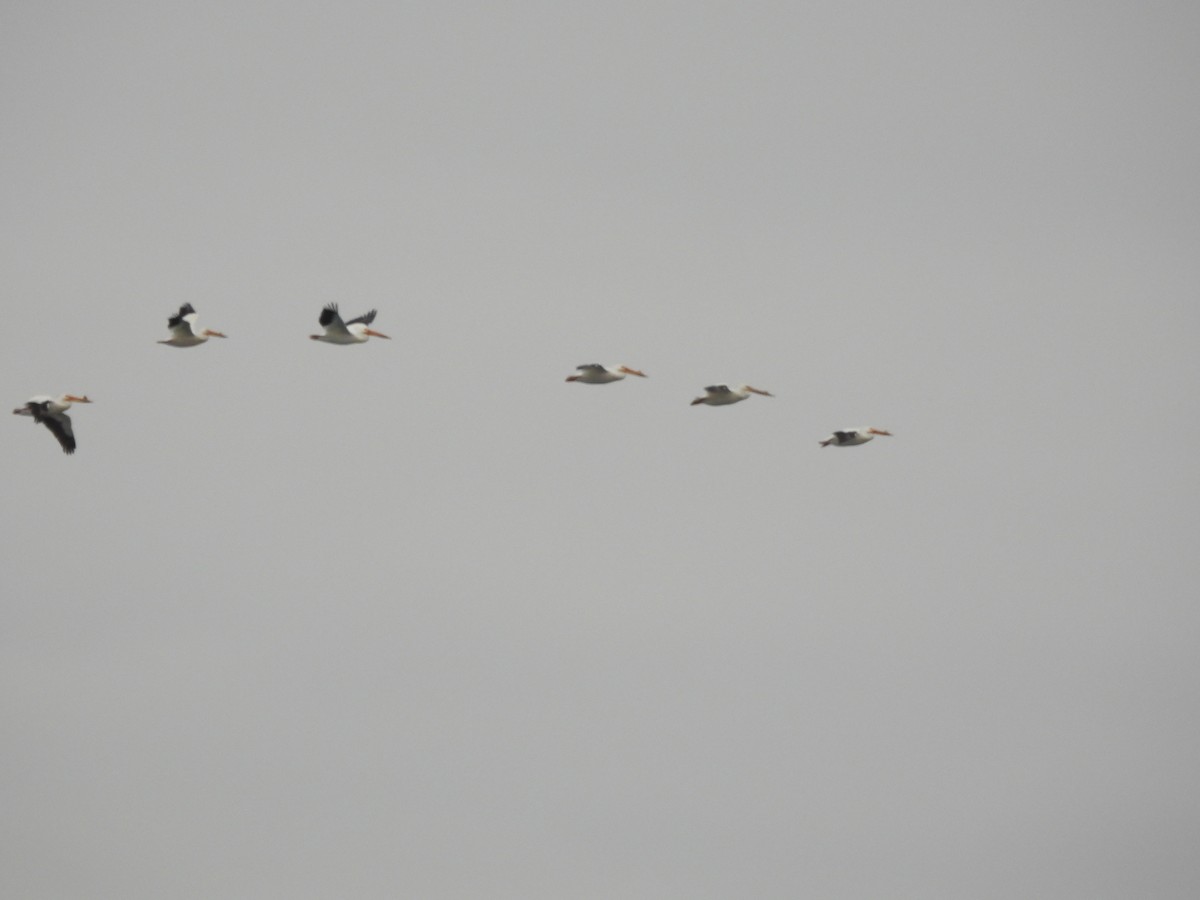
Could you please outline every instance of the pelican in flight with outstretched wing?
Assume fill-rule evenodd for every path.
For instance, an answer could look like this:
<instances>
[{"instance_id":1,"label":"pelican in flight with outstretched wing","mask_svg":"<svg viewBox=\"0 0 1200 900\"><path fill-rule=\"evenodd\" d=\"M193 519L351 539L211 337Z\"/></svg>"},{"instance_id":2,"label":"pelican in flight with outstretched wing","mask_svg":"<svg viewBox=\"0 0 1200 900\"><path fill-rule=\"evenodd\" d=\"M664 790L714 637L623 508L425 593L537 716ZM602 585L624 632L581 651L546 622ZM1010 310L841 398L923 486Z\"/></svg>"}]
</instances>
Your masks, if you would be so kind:
<instances>
[{"instance_id":1,"label":"pelican in flight with outstretched wing","mask_svg":"<svg viewBox=\"0 0 1200 900\"><path fill-rule=\"evenodd\" d=\"M92 403L88 397L65 394L56 397L52 397L41 395L33 397L22 407L12 410L15 415L31 416L36 423L44 425L56 438L66 454L74 454L76 447L76 443L70 418L66 413L73 403Z\"/></svg>"},{"instance_id":2,"label":"pelican in flight with outstretched wing","mask_svg":"<svg viewBox=\"0 0 1200 900\"><path fill-rule=\"evenodd\" d=\"M191 303L186 303L180 307L177 314L168 318L168 326L172 334L171 339L158 341L162 344L178 347L189 347L196 346L205 342L211 337L225 338L226 334L208 329L199 329L196 324L197 315Z\"/></svg>"},{"instance_id":3,"label":"pelican in flight with outstretched wing","mask_svg":"<svg viewBox=\"0 0 1200 900\"><path fill-rule=\"evenodd\" d=\"M748 385L743 384L735 388L725 384L719 384L705 387L705 396L695 398L690 405L706 404L712 406L728 405L747 399L751 393L769 397L775 396L768 392Z\"/></svg>"},{"instance_id":4,"label":"pelican in flight with outstretched wing","mask_svg":"<svg viewBox=\"0 0 1200 900\"><path fill-rule=\"evenodd\" d=\"M837 446L856 446L873 440L876 435L892 436L889 431L867 427L844 431L836 431L827 439L820 442L821 447L832 445Z\"/></svg>"},{"instance_id":5,"label":"pelican in flight with outstretched wing","mask_svg":"<svg viewBox=\"0 0 1200 900\"><path fill-rule=\"evenodd\" d=\"M318 323L326 329L324 335L310 335L310 339L340 345L363 343L370 337L391 339L387 336L368 327L374 320L378 311L374 310L343 323L336 303L330 303L322 310Z\"/></svg>"},{"instance_id":6,"label":"pelican in flight with outstretched wing","mask_svg":"<svg viewBox=\"0 0 1200 900\"><path fill-rule=\"evenodd\" d=\"M577 373L567 377L566 382L578 382L588 384L606 384L621 380L628 375L647 377L644 372L624 365L605 365L594 363L577 366Z\"/></svg>"}]
</instances>

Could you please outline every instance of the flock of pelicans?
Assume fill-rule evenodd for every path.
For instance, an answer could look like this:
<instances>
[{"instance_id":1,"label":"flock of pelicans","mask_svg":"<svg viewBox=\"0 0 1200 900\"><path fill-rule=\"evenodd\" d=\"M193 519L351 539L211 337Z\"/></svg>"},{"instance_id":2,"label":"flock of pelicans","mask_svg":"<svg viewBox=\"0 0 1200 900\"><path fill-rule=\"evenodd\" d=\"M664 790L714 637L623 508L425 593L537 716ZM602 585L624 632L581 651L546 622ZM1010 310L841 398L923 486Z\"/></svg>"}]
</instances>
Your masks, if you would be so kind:
<instances>
[{"instance_id":1,"label":"flock of pelicans","mask_svg":"<svg viewBox=\"0 0 1200 900\"><path fill-rule=\"evenodd\" d=\"M31 416L36 424L43 424L55 437L66 454L74 453L76 446L72 423L66 411L75 403L92 403L88 397L64 394L57 397L35 396L13 412L17 415ZM310 336L312 340L341 345L364 343L371 337L390 339L387 335L370 329L376 315L376 309L348 321L343 321L336 303L329 303L321 312L318 320L325 333ZM171 337L158 343L181 348L197 346L213 337L226 338L223 333L198 327L195 309L187 302L168 321ZM622 380L628 375L646 377L645 372L622 365L585 364L577 367L576 373L567 377L566 381L587 384L607 384ZM705 394L692 400L691 405L725 406L745 400L752 394L771 397L769 392L744 384L736 386L717 384L704 388ZM843 431L834 431L820 446L855 446L871 441L876 435L891 436L890 432L872 427L866 427Z\"/></svg>"}]
</instances>

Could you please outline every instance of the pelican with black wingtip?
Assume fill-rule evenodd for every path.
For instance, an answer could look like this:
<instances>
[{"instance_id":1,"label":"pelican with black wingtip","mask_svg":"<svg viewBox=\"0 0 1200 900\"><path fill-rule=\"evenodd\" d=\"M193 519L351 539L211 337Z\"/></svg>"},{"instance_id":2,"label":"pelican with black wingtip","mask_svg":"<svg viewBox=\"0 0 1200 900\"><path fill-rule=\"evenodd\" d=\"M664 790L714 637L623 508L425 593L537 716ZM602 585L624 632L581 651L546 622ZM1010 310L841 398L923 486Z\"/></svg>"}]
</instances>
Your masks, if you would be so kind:
<instances>
[{"instance_id":1,"label":"pelican with black wingtip","mask_svg":"<svg viewBox=\"0 0 1200 900\"><path fill-rule=\"evenodd\" d=\"M347 322L343 322L336 303L330 303L323 308L319 318L319 323L325 330L323 335L310 335L310 339L338 345L348 345L365 343L371 336L390 340L389 336L373 330L369 327L373 322L378 312L374 309Z\"/></svg>"},{"instance_id":2,"label":"pelican with black wingtip","mask_svg":"<svg viewBox=\"0 0 1200 900\"><path fill-rule=\"evenodd\" d=\"M70 416L66 412L74 403L92 403L89 397L64 394L57 397L41 395L32 398L22 406L12 411L16 415L23 415L32 417L35 423L44 425L55 437L66 454L73 454L77 448Z\"/></svg>"},{"instance_id":3,"label":"pelican with black wingtip","mask_svg":"<svg viewBox=\"0 0 1200 900\"><path fill-rule=\"evenodd\" d=\"M647 377L644 372L624 365L605 365L594 363L577 366L577 373L566 377L566 382L578 382L586 384L606 384L622 380L628 375Z\"/></svg>"},{"instance_id":4,"label":"pelican with black wingtip","mask_svg":"<svg viewBox=\"0 0 1200 900\"><path fill-rule=\"evenodd\" d=\"M159 341L160 344L178 347L190 347L199 345L207 341L211 337L226 338L225 334L209 329L200 329L197 325L197 315L191 303L185 303L179 309L178 313L168 318L168 326L172 334L171 339Z\"/></svg>"},{"instance_id":5,"label":"pelican with black wingtip","mask_svg":"<svg viewBox=\"0 0 1200 900\"><path fill-rule=\"evenodd\" d=\"M864 427L846 431L836 431L828 438L820 442L820 446L857 446L873 440L875 436L892 436L889 431L870 427Z\"/></svg>"},{"instance_id":6,"label":"pelican with black wingtip","mask_svg":"<svg viewBox=\"0 0 1200 900\"><path fill-rule=\"evenodd\" d=\"M746 399L752 394L770 397L775 396L766 391L744 384L735 387L725 384L718 384L705 387L705 395L694 399L690 405L706 404L712 406L720 406L733 404Z\"/></svg>"}]
</instances>

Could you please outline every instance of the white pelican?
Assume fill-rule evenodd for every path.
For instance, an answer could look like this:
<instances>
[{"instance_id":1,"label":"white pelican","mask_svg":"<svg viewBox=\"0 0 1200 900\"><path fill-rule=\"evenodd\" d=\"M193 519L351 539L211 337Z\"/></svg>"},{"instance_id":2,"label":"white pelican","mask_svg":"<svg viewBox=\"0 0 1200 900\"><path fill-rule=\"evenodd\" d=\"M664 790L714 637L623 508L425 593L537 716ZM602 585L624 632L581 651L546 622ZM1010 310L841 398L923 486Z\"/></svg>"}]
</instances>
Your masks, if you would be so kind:
<instances>
[{"instance_id":1,"label":"white pelican","mask_svg":"<svg viewBox=\"0 0 1200 900\"><path fill-rule=\"evenodd\" d=\"M845 431L836 431L827 439L819 443L823 447L831 445L840 446L853 446L863 444L872 440L877 435L892 436L889 431L868 427Z\"/></svg>"},{"instance_id":2,"label":"white pelican","mask_svg":"<svg viewBox=\"0 0 1200 900\"><path fill-rule=\"evenodd\" d=\"M737 389L725 384L719 384L705 387L706 396L695 398L690 405L706 404L713 406L728 405L747 399L751 393L769 397L774 396L770 393L742 383Z\"/></svg>"},{"instance_id":3,"label":"white pelican","mask_svg":"<svg viewBox=\"0 0 1200 900\"><path fill-rule=\"evenodd\" d=\"M168 326L172 333L172 338L158 343L178 347L191 347L204 343L210 337L226 338L225 334L207 329L197 329L196 324L197 316L194 309L190 303L186 303L180 307L178 313L168 319Z\"/></svg>"},{"instance_id":4,"label":"white pelican","mask_svg":"<svg viewBox=\"0 0 1200 900\"><path fill-rule=\"evenodd\" d=\"M31 416L36 423L43 424L55 437L62 447L64 453L71 454L75 452L76 444L71 421L66 411L74 403L92 403L88 397L65 394L56 398L42 395L33 397L22 407L13 410L13 414Z\"/></svg>"},{"instance_id":5,"label":"white pelican","mask_svg":"<svg viewBox=\"0 0 1200 900\"><path fill-rule=\"evenodd\" d=\"M571 375L566 378L567 382L579 382L587 384L605 384L621 380L628 375L647 377L644 372L622 365L605 365L593 363L577 366L577 374Z\"/></svg>"},{"instance_id":6,"label":"white pelican","mask_svg":"<svg viewBox=\"0 0 1200 900\"><path fill-rule=\"evenodd\" d=\"M346 345L366 342L370 336L387 339L391 339L386 335L368 328L378 312L373 309L365 314L344 323L338 311L337 303L330 303L322 310L318 323L326 329L324 335L310 335L311 339L339 345Z\"/></svg>"}]
</instances>

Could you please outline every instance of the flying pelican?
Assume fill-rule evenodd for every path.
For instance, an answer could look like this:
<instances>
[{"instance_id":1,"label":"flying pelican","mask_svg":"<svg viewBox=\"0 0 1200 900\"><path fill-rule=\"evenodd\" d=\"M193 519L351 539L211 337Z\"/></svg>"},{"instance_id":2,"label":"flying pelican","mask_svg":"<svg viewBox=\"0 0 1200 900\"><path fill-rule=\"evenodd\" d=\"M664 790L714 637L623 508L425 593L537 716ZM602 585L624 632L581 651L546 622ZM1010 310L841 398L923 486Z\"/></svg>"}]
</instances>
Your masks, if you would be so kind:
<instances>
[{"instance_id":1,"label":"flying pelican","mask_svg":"<svg viewBox=\"0 0 1200 900\"><path fill-rule=\"evenodd\" d=\"M226 338L225 334L207 329L197 329L196 324L197 316L193 307L190 303L186 303L180 307L178 313L168 319L168 326L172 333L172 338L158 343L178 347L191 347L204 343L210 337Z\"/></svg>"},{"instance_id":2,"label":"flying pelican","mask_svg":"<svg viewBox=\"0 0 1200 900\"><path fill-rule=\"evenodd\" d=\"M695 398L690 405L706 404L712 406L728 405L747 399L751 393L769 397L775 396L768 392L748 385L743 384L735 389L725 384L719 384L705 387L706 396Z\"/></svg>"},{"instance_id":3,"label":"flying pelican","mask_svg":"<svg viewBox=\"0 0 1200 900\"><path fill-rule=\"evenodd\" d=\"M76 443L70 418L65 412L74 403L92 403L88 397L65 394L56 398L42 395L33 397L22 407L13 410L13 414L31 416L36 423L43 424L56 437L65 454L74 454L76 447Z\"/></svg>"},{"instance_id":4,"label":"flying pelican","mask_svg":"<svg viewBox=\"0 0 1200 900\"><path fill-rule=\"evenodd\" d=\"M567 382L579 382L587 384L606 384L624 379L627 374L642 377L647 377L644 372L622 365L613 365L607 366L600 364L594 363L577 366L577 374L571 375L566 378Z\"/></svg>"},{"instance_id":5,"label":"flying pelican","mask_svg":"<svg viewBox=\"0 0 1200 900\"><path fill-rule=\"evenodd\" d=\"M872 440L877 435L892 436L889 431L877 429L872 427L865 427L847 431L836 431L827 439L819 443L823 447L831 445L840 446L853 446L863 444Z\"/></svg>"},{"instance_id":6,"label":"flying pelican","mask_svg":"<svg viewBox=\"0 0 1200 900\"><path fill-rule=\"evenodd\" d=\"M365 314L344 323L338 311L337 303L330 303L322 310L318 323L326 329L324 335L310 335L311 339L339 345L346 345L366 342L370 336L387 339L391 339L386 335L368 328L378 312L373 309Z\"/></svg>"}]
</instances>

